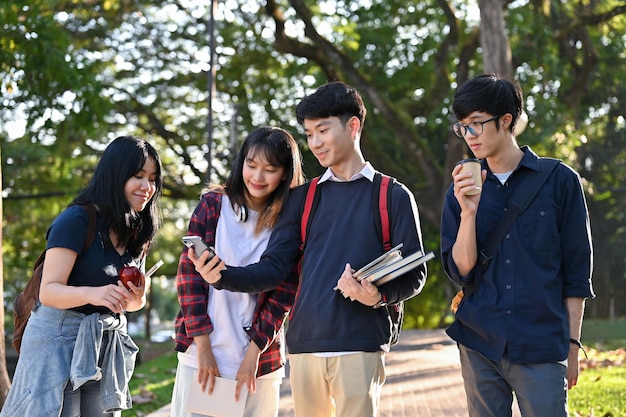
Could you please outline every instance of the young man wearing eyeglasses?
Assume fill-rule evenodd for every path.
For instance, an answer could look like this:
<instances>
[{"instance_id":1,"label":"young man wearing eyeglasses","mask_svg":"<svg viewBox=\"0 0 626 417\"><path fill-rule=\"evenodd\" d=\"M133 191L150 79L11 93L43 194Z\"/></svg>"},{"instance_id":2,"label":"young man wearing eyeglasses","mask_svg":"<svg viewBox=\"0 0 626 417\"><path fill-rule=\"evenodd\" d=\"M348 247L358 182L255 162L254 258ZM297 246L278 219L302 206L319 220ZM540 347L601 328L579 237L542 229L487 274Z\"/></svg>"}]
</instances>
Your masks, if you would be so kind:
<instances>
[{"instance_id":1,"label":"young man wearing eyeglasses","mask_svg":"<svg viewBox=\"0 0 626 417\"><path fill-rule=\"evenodd\" d=\"M441 245L444 269L452 281L464 288L465 294L455 315L455 321L446 331L458 344L470 417L511 416L514 392L523 416L567 417L567 390L577 384L580 340L585 298L594 297L591 281L592 267L592 248L588 213L580 177L573 169L559 162L528 207L513 221L486 267L480 260L480 254L506 212L509 198L529 187L540 187L531 179L539 170L538 156L527 146L519 147L515 135L515 125L523 111L523 95L519 86L494 74L485 74L472 79L460 87L455 94L452 109L458 121L452 127L454 133L464 140L475 156L481 160L483 181L481 194L465 194L476 186L469 173L460 173L460 164L452 170L453 182L447 192L442 214Z\"/></svg>"}]
</instances>

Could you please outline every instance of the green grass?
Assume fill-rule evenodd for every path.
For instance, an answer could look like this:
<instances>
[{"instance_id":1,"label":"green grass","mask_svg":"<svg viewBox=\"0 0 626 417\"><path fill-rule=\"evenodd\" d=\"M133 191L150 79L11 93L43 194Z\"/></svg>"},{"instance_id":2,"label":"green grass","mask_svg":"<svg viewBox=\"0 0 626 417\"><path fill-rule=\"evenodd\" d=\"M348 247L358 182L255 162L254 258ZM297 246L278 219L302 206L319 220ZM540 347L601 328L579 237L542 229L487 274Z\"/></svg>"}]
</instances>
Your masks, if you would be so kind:
<instances>
[{"instance_id":1,"label":"green grass","mask_svg":"<svg viewBox=\"0 0 626 417\"><path fill-rule=\"evenodd\" d=\"M583 324L582 339L590 359L581 361L581 373L577 385L569 393L569 409L572 417L582 416L611 417L626 416L626 392L625 388L626 374L626 320L585 320Z\"/></svg>"},{"instance_id":2,"label":"green grass","mask_svg":"<svg viewBox=\"0 0 626 417\"><path fill-rule=\"evenodd\" d=\"M123 412L121 417L141 417L157 410L171 401L172 392L178 360L175 352L170 350L163 355L141 364L137 366L130 382L130 386L131 394L134 398L141 393L146 393L142 397L149 399L149 402L142 404L134 400L132 409Z\"/></svg>"},{"instance_id":3,"label":"green grass","mask_svg":"<svg viewBox=\"0 0 626 417\"><path fill-rule=\"evenodd\" d=\"M571 416L583 416L610 417L626 416L626 390L624 389L626 378L626 365L611 367L591 369L587 369L582 372L579 378L578 384L573 389L569 391L569 408Z\"/></svg>"}]
</instances>

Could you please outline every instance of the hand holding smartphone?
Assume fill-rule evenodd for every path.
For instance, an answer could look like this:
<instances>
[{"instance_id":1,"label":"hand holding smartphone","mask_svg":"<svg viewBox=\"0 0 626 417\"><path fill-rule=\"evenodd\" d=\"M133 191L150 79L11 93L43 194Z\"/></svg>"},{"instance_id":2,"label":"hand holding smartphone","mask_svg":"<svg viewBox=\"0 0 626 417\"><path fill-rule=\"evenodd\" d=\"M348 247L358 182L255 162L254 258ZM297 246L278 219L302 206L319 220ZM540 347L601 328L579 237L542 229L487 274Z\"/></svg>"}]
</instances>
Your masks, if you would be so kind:
<instances>
[{"instance_id":1,"label":"hand holding smartphone","mask_svg":"<svg viewBox=\"0 0 626 417\"><path fill-rule=\"evenodd\" d=\"M215 256L215 252L205 243L201 237L197 236L183 236L182 241L186 247L194 249L195 256L199 258L205 250L210 252L209 258L208 256L207 262Z\"/></svg>"}]
</instances>

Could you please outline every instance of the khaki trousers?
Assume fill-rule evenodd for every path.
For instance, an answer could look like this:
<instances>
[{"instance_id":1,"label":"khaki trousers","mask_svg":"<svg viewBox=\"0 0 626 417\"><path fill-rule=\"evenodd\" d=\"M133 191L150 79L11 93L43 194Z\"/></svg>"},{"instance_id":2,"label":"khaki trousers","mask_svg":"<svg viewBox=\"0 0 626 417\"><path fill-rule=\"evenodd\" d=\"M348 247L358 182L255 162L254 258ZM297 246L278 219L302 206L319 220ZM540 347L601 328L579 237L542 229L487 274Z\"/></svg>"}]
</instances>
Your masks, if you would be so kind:
<instances>
[{"instance_id":1,"label":"khaki trousers","mask_svg":"<svg viewBox=\"0 0 626 417\"><path fill-rule=\"evenodd\" d=\"M376 417L378 413L381 391L386 378L385 371L385 353L380 352L360 352L328 357L322 357L311 354L293 354L289 355L290 372L289 376L296 417Z\"/></svg>"}]
</instances>

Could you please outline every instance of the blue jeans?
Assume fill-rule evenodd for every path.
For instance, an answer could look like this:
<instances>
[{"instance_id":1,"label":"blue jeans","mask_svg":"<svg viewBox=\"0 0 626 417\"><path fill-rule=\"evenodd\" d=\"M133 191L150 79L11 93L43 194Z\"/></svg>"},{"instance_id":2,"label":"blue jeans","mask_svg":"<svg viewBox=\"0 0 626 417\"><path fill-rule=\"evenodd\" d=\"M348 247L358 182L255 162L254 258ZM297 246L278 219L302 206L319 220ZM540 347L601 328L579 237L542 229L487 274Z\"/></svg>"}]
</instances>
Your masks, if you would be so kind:
<instances>
[{"instance_id":1,"label":"blue jeans","mask_svg":"<svg viewBox=\"0 0 626 417\"><path fill-rule=\"evenodd\" d=\"M559 363L533 364L511 364L506 356L499 361L493 361L486 358L477 352L459 344L461 366L468 406L469 417L512 417L513 392L516 395L521 415L525 417L568 417L566 367Z\"/></svg>"},{"instance_id":2,"label":"blue jeans","mask_svg":"<svg viewBox=\"0 0 626 417\"><path fill-rule=\"evenodd\" d=\"M100 381L89 381L84 384L78 389L74 391L71 383L68 383L64 391L63 407L61 412L60 417L117 417L121 416L121 411L110 413L102 413L103 408L100 387Z\"/></svg>"},{"instance_id":3,"label":"blue jeans","mask_svg":"<svg viewBox=\"0 0 626 417\"><path fill-rule=\"evenodd\" d=\"M134 365L134 358L137 348L126 332L126 321L124 317L116 318L112 316L95 314L86 316L77 312L40 305L31 315L24 333L21 352L15 372L11 389L0 413L0 417L33 416L44 417L79 416L82 401L91 409L99 405L101 410L96 413L82 413L82 417L102 416L104 410L122 410L130 407L130 396L127 387ZM84 400L85 383L98 379L97 373L102 377L96 384L89 384L89 391L103 388L95 400ZM68 404L72 407L67 413L59 414ZM67 385L78 387L74 394ZM102 343L99 336L102 332ZM107 416L120 415L114 413Z\"/></svg>"}]
</instances>

